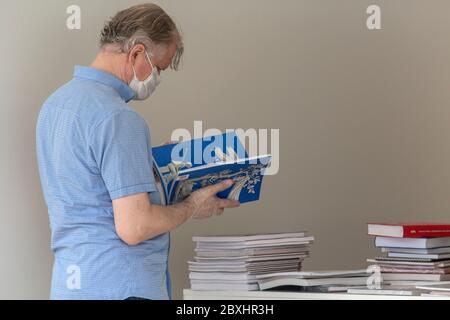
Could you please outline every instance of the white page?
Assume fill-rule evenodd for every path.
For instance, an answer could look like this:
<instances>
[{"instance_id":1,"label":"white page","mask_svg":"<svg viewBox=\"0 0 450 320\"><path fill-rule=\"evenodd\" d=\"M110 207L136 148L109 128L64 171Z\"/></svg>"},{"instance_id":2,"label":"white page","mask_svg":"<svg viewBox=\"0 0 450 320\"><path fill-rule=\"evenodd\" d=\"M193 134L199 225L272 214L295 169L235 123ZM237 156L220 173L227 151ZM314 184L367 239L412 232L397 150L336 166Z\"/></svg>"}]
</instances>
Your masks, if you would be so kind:
<instances>
[{"instance_id":1,"label":"white page","mask_svg":"<svg viewBox=\"0 0 450 320\"><path fill-rule=\"evenodd\" d=\"M281 243L273 244L275 243L253 244L240 243L230 244L222 244L202 243L198 243L196 248L202 250L200 249L207 250L225 250L246 249L250 249L267 248L279 246L292 246L296 245L301 246L308 245L312 244L310 242L300 241L296 242L295 240L290 242Z\"/></svg>"},{"instance_id":2,"label":"white page","mask_svg":"<svg viewBox=\"0 0 450 320\"><path fill-rule=\"evenodd\" d=\"M448 259L450 258L450 254L421 254L409 253L389 252L387 257L402 258L410 258L415 259L413 258L426 259Z\"/></svg>"},{"instance_id":3,"label":"white page","mask_svg":"<svg viewBox=\"0 0 450 320\"><path fill-rule=\"evenodd\" d=\"M321 278L340 277L349 276L347 277L356 276L367 276L367 269L359 269L357 270L342 270L320 271L304 271L296 272L276 273L265 275L257 278L261 279L273 277L298 278Z\"/></svg>"},{"instance_id":4,"label":"white page","mask_svg":"<svg viewBox=\"0 0 450 320\"><path fill-rule=\"evenodd\" d=\"M193 237L193 242L236 242L234 241L240 242L248 240L265 240L285 238L302 238L306 236L306 232L297 232L295 233L282 233L274 234L252 235L226 236L197 236Z\"/></svg>"},{"instance_id":5,"label":"white page","mask_svg":"<svg viewBox=\"0 0 450 320\"><path fill-rule=\"evenodd\" d=\"M449 291L450 293L450 282L443 282L439 284L429 285L419 285L415 287L418 289L433 291Z\"/></svg>"}]
</instances>

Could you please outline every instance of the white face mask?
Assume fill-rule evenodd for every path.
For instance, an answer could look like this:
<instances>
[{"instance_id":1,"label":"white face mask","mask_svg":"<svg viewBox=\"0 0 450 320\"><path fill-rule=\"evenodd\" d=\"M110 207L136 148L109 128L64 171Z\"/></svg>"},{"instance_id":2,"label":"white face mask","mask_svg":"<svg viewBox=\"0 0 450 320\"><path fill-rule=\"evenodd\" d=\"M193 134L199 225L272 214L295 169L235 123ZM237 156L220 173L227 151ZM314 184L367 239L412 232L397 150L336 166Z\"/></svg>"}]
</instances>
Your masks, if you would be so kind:
<instances>
[{"instance_id":1,"label":"white face mask","mask_svg":"<svg viewBox=\"0 0 450 320\"><path fill-rule=\"evenodd\" d=\"M159 73L156 67L152 63L148 55L147 50L146 53L147 57L152 69L152 71L148 78L142 81L137 78L136 71L133 65L132 68L134 73L134 77L132 81L131 81L129 85L131 89L135 92L134 100L138 100L140 101L145 100L151 96L154 92L159 84L160 84L161 80Z\"/></svg>"}]
</instances>

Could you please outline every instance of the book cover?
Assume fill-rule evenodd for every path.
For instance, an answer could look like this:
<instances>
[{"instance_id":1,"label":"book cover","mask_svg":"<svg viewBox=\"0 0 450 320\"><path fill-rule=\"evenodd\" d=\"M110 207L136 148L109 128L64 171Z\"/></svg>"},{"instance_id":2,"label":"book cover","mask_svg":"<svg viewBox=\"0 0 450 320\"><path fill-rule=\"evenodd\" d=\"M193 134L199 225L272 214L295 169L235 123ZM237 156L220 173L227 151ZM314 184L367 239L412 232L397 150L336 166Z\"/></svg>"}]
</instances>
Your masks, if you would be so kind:
<instances>
[{"instance_id":1,"label":"book cover","mask_svg":"<svg viewBox=\"0 0 450 320\"><path fill-rule=\"evenodd\" d=\"M218 193L218 198L238 200L242 204L259 200L265 169L270 165L271 155L266 155L249 158L247 152L235 132L229 132L224 134L172 144L152 148L154 170L160 181L164 204L174 204L182 201L193 192L201 188L216 184L231 178L235 183L228 189Z\"/></svg>"},{"instance_id":2,"label":"book cover","mask_svg":"<svg viewBox=\"0 0 450 320\"><path fill-rule=\"evenodd\" d=\"M450 237L450 224L422 223L400 223L396 224L374 223L368 223L368 234L370 235L391 237L406 238L425 238Z\"/></svg>"},{"instance_id":3,"label":"book cover","mask_svg":"<svg viewBox=\"0 0 450 320\"><path fill-rule=\"evenodd\" d=\"M403 238L387 237L383 237L377 236L375 239L375 247L401 248L422 249L427 249L443 247L450 247L450 237L426 238Z\"/></svg>"}]
</instances>

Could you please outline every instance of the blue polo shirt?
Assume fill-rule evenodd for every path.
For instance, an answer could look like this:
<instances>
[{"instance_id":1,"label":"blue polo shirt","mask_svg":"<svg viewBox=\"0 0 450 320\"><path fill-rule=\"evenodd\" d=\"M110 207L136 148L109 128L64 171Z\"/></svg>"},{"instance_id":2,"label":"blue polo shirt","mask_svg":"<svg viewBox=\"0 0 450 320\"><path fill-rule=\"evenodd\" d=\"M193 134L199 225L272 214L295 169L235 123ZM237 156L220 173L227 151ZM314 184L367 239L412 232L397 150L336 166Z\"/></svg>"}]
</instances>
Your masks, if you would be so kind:
<instances>
[{"instance_id":1,"label":"blue polo shirt","mask_svg":"<svg viewBox=\"0 0 450 320\"><path fill-rule=\"evenodd\" d=\"M41 182L50 220L51 234L51 246L55 256L51 287L51 299L124 299L131 297L162 300L170 298L170 279L168 273L169 234L165 234L135 246L129 246L118 237L115 227L112 200L147 191L153 204L161 204L153 174L150 132L144 119L126 105L134 97L134 93L129 86L113 75L93 68L77 66L75 70L73 79L50 96L41 109L37 125L37 153Z\"/></svg>"}]
</instances>

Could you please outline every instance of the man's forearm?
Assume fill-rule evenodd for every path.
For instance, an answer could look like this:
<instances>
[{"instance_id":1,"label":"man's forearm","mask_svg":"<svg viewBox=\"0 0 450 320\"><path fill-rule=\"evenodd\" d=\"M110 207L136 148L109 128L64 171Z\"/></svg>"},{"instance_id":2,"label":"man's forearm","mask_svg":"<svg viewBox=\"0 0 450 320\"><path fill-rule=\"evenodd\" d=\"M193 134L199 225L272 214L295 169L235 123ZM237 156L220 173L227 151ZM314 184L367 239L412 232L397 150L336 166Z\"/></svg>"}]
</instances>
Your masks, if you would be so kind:
<instances>
[{"instance_id":1,"label":"man's forearm","mask_svg":"<svg viewBox=\"0 0 450 320\"><path fill-rule=\"evenodd\" d=\"M168 206L152 205L144 212L139 216L141 217L140 221L136 221L136 235L139 243L148 240L152 239L158 236L173 230L188 220L194 213L192 208L187 201L185 201L177 204Z\"/></svg>"},{"instance_id":2,"label":"man's forearm","mask_svg":"<svg viewBox=\"0 0 450 320\"><path fill-rule=\"evenodd\" d=\"M216 195L220 192L225 190L232 185L233 180L227 180L220 183L200 189L191 194L186 200L175 205L167 206L154 205L150 203L148 193L142 193L115 200L113 200L113 205L116 230L120 238L126 243L130 245L136 245L144 241L146 241L168 232L178 227L192 217L199 218L208 218L213 216L222 214L225 208L234 208L239 206L239 202L235 200L223 199L219 199Z\"/></svg>"}]
</instances>

